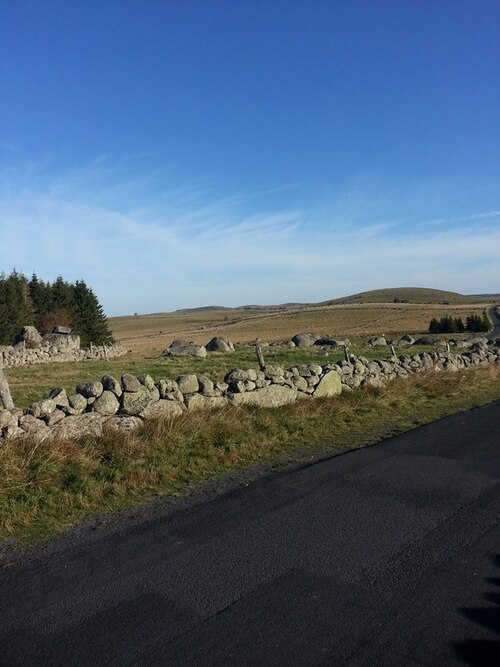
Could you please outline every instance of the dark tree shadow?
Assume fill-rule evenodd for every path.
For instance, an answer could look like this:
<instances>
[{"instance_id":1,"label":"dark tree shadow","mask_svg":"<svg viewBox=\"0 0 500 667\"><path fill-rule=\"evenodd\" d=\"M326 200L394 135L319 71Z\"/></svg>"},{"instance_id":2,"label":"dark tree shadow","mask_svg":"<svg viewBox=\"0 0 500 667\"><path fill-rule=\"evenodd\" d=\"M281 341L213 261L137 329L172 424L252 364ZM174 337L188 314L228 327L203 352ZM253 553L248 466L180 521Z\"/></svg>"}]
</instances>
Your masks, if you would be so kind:
<instances>
[{"instance_id":1,"label":"dark tree shadow","mask_svg":"<svg viewBox=\"0 0 500 667\"><path fill-rule=\"evenodd\" d=\"M500 667L500 640L492 639L488 640L470 639L452 644L454 651L464 663L473 667ZM468 619L495 634L500 636L500 593L496 591L490 591L484 594L484 599L492 605L478 608L460 608L459 612ZM490 577L483 580L490 586L500 587L500 577ZM496 567L500 569L500 554L491 557Z\"/></svg>"}]
</instances>

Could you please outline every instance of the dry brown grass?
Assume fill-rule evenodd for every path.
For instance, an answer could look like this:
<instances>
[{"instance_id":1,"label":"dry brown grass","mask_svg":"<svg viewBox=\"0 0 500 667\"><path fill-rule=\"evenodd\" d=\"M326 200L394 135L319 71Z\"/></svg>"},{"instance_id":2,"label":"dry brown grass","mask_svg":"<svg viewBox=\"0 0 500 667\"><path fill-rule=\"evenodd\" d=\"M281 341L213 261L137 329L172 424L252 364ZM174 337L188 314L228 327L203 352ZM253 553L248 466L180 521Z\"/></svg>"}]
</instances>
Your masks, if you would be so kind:
<instances>
[{"instance_id":1,"label":"dry brown grass","mask_svg":"<svg viewBox=\"0 0 500 667\"><path fill-rule=\"evenodd\" d=\"M352 448L374 443L387 436L446 415L500 398L500 368L467 370L458 374L434 373L422 374L390 383L382 389L366 388L332 399L301 401L279 409L228 408L210 413L188 413L175 420L146 422L142 432L128 437L109 432L99 440L88 438L78 443L66 440L38 443L30 440L8 441L0 450L0 537L29 540L44 538L61 531L89 516L136 505L159 493L180 494L201 480L215 477L229 470L246 467L263 460L282 463L348 447Z\"/></svg>"}]
</instances>

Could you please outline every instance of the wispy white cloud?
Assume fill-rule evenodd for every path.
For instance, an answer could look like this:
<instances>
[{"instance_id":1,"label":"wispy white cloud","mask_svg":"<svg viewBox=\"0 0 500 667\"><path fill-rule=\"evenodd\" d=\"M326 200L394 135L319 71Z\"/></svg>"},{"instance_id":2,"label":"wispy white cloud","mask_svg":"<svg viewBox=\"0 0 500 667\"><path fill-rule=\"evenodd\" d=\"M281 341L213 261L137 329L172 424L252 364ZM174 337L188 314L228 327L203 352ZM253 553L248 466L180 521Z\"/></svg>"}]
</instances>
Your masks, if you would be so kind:
<instances>
[{"instance_id":1,"label":"wispy white cloud","mask_svg":"<svg viewBox=\"0 0 500 667\"><path fill-rule=\"evenodd\" d=\"M83 277L95 288L109 313L147 312L212 303L235 305L243 303L320 300L382 286L419 285L468 292L497 291L500 272L500 225L493 224L500 213L493 209L460 216L452 209L445 225L433 225L423 204L435 186L407 193L357 186L318 208L275 207L263 212L258 197L254 200L246 193L214 196L203 181L186 186L170 180L170 174L156 172L127 179L118 167L108 168L106 158L81 169L48 178L32 167L26 172L12 171L0 178L0 265L7 272L14 266L25 273L37 272L43 279L54 279L59 273L72 280ZM420 219L415 214L415 206L420 200Z\"/></svg>"},{"instance_id":2,"label":"wispy white cloud","mask_svg":"<svg viewBox=\"0 0 500 667\"><path fill-rule=\"evenodd\" d=\"M440 225L464 223L487 220L500 220L500 210L493 211L490 211L463 216L454 217L455 216L425 220L420 223L421 226L427 226Z\"/></svg>"}]
</instances>

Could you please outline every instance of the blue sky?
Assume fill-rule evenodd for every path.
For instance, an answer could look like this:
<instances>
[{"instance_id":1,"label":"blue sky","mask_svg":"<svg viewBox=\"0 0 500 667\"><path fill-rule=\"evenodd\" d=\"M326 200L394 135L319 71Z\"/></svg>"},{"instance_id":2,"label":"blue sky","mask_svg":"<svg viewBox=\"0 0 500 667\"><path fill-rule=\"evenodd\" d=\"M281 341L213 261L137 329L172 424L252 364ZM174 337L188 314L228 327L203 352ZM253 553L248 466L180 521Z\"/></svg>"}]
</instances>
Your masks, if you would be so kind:
<instances>
[{"instance_id":1,"label":"blue sky","mask_svg":"<svg viewBox=\"0 0 500 667\"><path fill-rule=\"evenodd\" d=\"M469 293L500 292L500 2L454 1L195 0L6 0L0 4L0 270L17 269L52 281L59 273L69 280L82 278L95 289L108 314L144 313L200 305L316 301L380 287L427 286Z\"/></svg>"}]
</instances>

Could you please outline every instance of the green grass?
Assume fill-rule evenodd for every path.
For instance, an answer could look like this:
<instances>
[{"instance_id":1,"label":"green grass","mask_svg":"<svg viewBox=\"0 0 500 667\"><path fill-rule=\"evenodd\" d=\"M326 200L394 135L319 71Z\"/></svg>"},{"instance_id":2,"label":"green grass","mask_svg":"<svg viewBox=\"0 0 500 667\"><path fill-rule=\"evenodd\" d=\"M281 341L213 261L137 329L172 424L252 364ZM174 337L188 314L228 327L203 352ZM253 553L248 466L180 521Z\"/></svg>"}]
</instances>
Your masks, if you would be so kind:
<instances>
[{"instance_id":1,"label":"green grass","mask_svg":"<svg viewBox=\"0 0 500 667\"><path fill-rule=\"evenodd\" d=\"M148 372L155 380L164 379L176 379L180 374L191 373L205 374L214 380L222 380L227 371L232 368L258 368L254 347L241 345L234 353L227 354L219 353L208 354L206 358L173 357L169 358L156 354L144 355L138 358L137 354L130 353L124 356L106 361L92 361L43 364L4 369L15 405L23 409L32 403L46 397L53 387L64 387L69 395L73 394L77 383L101 379L104 375L111 375L118 378L125 373L136 375ZM298 349L264 348L265 363L287 367L295 364L308 363L323 364L345 358L342 350L333 350L326 353L316 346ZM352 354L361 355L371 359L382 358L389 352L385 349L354 345L349 349ZM413 354L428 348L420 347L412 347L408 353ZM407 350L396 350L399 354Z\"/></svg>"},{"instance_id":2,"label":"green grass","mask_svg":"<svg viewBox=\"0 0 500 667\"><path fill-rule=\"evenodd\" d=\"M209 413L190 413L173 420L147 422L141 431L127 438L109 433L100 439L85 439L78 443L65 440L38 443L31 441L7 441L0 450L0 537L13 539L22 544L52 536L93 515L139 505L156 494L180 495L199 482L233 469L241 469L263 461L280 463L375 443L389 434L401 432L448 414L500 399L500 368L485 368L453 374L441 373L416 374L409 379L393 381L382 389L366 388L332 399L306 400L278 409L227 408Z\"/></svg>"}]
</instances>

